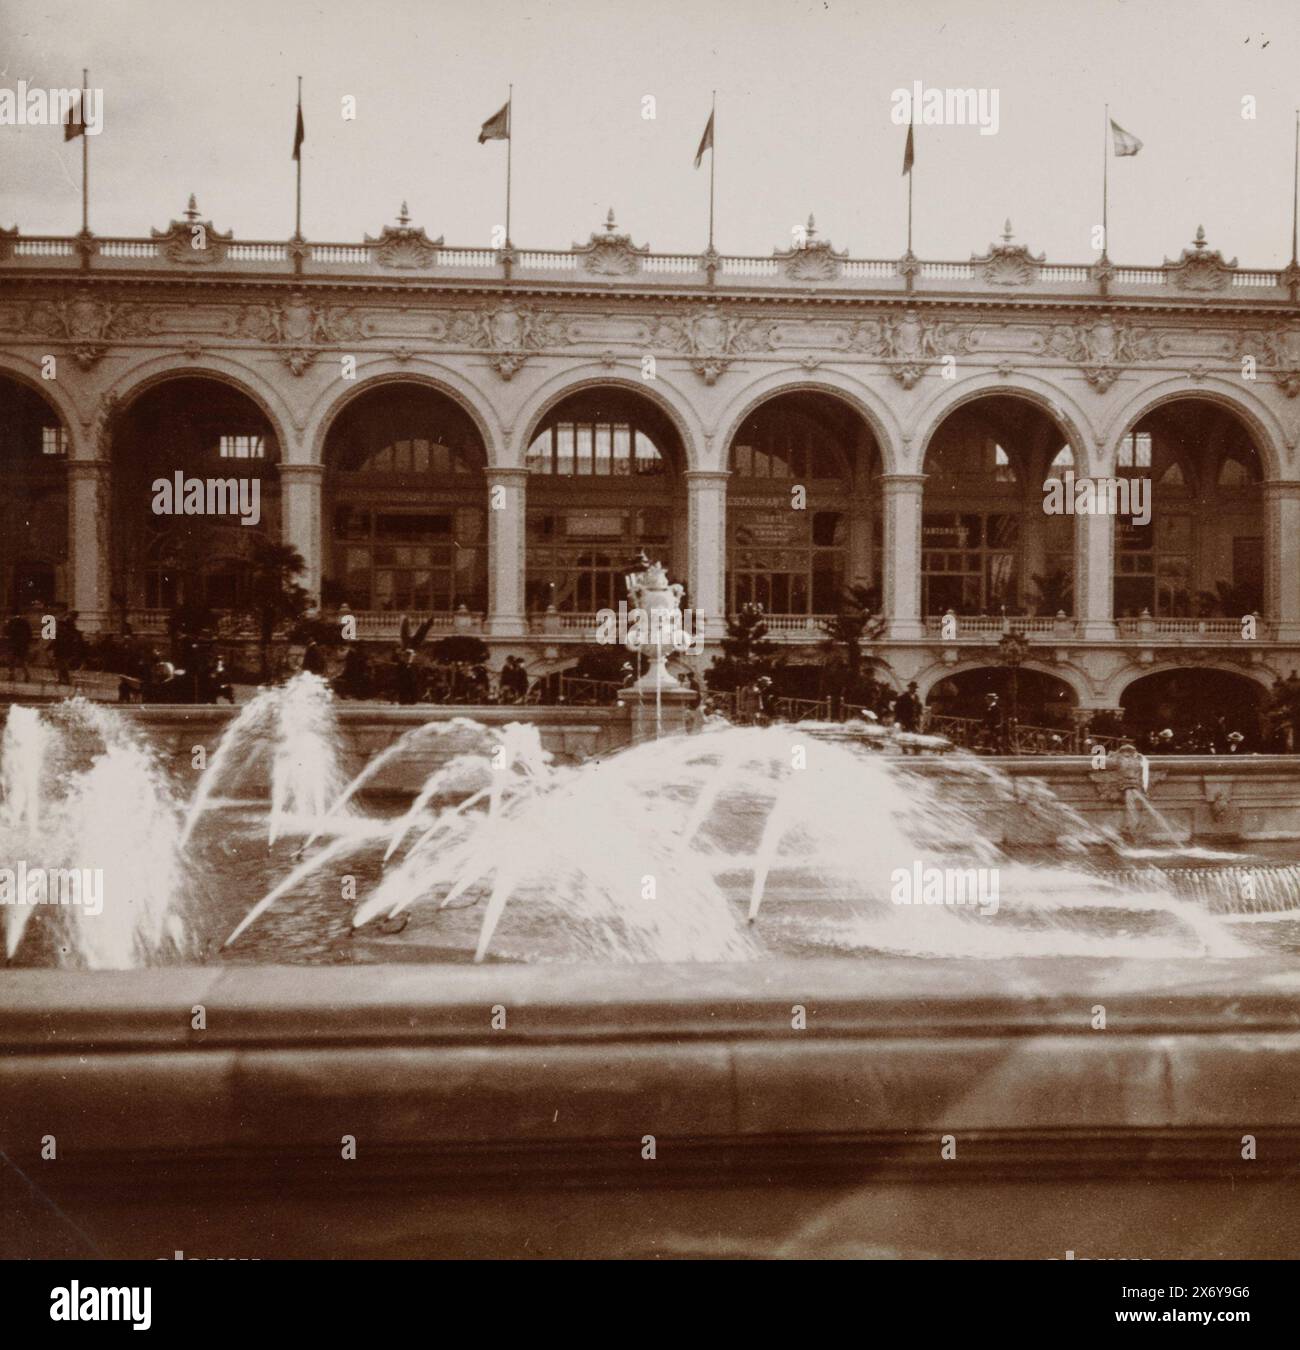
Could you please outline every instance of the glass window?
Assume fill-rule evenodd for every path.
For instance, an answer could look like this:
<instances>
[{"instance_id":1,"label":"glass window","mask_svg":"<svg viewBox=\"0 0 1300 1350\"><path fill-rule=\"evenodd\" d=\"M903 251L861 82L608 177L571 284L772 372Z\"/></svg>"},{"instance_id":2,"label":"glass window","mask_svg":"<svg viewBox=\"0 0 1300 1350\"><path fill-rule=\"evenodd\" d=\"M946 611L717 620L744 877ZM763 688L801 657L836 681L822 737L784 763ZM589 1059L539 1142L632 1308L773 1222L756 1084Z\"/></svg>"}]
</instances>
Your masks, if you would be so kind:
<instances>
[{"instance_id":1,"label":"glass window","mask_svg":"<svg viewBox=\"0 0 1300 1350\"><path fill-rule=\"evenodd\" d=\"M1148 432L1134 432L1125 437L1120 446L1117 464L1122 468L1150 468L1152 464L1152 435Z\"/></svg>"},{"instance_id":2,"label":"glass window","mask_svg":"<svg viewBox=\"0 0 1300 1350\"><path fill-rule=\"evenodd\" d=\"M1006 511L985 514L928 512L923 514L922 535L923 610L928 615L941 615L950 609L959 614L997 614L1003 607L1014 608L1020 604L1021 541L1020 518Z\"/></svg>"},{"instance_id":3,"label":"glass window","mask_svg":"<svg viewBox=\"0 0 1300 1350\"><path fill-rule=\"evenodd\" d=\"M624 419L595 417L582 421L558 421L543 427L534 438L526 454L525 465L531 473L558 476L625 476L666 473L667 465L657 444L647 432Z\"/></svg>"},{"instance_id":4,"label":"glass window","mask_svg":"<svg viewBox=\"0 0 1300 1350\"><path fill-rule=\"evenodd\" d=\"M264 437L258 435L236 434L224 434L219 436L218 445L219 457L239 459L263 459L265 455Z\"/></svg>"}]
</instances>

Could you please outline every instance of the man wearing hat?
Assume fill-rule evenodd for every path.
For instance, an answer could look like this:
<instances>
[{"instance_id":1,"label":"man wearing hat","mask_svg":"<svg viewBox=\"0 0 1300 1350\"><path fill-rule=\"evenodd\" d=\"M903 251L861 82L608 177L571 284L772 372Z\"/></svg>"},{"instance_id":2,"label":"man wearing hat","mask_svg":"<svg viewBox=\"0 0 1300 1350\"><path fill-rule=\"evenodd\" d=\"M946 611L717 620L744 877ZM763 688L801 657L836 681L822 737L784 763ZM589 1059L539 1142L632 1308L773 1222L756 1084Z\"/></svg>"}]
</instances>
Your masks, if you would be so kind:
<instances>
[{"instance_id":1,"label":"man wearing hat","mask_svg":"<svg viewBox=\"0 0 1300 1350\"><path fill-rule=\"evenodd\" d=\"M904 693L895 700L893 712L896 724L901 731L914 732L918 730L922 711L922 704L917 692L918 686L916 681L910 681Z\"/></svg>"}]
</instances>

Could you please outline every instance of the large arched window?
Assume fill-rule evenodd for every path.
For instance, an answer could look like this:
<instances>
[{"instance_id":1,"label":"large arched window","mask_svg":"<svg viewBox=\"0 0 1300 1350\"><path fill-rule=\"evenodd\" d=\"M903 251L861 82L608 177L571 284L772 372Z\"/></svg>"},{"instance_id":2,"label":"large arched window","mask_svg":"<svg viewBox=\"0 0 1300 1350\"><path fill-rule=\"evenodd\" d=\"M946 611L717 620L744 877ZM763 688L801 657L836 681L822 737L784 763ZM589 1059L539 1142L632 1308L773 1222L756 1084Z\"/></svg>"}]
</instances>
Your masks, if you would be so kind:
<instances>
[{"instance_id":1,"label":"large arched window","mask_svg":"<svg viewBox=\"0 0 1300 1350\"><path fill-rule=\"evenodd\" d=\"M39 604L44 608L66 600L67 518L66 467L68 443L66 430L50 405L31 388L0 377L0 603L6 612Z\"/></svg>"},{"instance_id":2,"label":"large arched window","mask_svg":"<svg viewBox=\"0 0 1300 1350\"><path fill-rule=\"evenodd\" d=\"M1072 611L1074 515L1047 510L1049 484L1074 470L1073 456L1057 423L1026 399L990 394L953 411L938 428L926 450L922 544L923 611L932 618L949 612L969 616L1027 612L1050 615Z\"/></svg>"},{"instance_id":3,"label":"large arched window","mask_svg":"<svg viewBox=\"0 0 1300 1350\"><path fill-rule=\"evenodd\" d=\"M1163 406L1142 419L1118 446L1116 473L1142 491L1150 519L1137 519L1132 511L1116 518L1114 611L1117 618L1135 618L1146 612L1155 617L1235 617L1264 610L1264 537L1260 458L1242 422L1230 412L1204 400L1186 399Z\"/></svg>"},{"instance_id":4,"label":"large arched window","mask_svg":"<svg viewBox=\"0 0 1300 1350\"><path fill-rule=\"evenodd\" d=\"M527 526L527 605L532 613L553 606L562 613L590 613L626 599L626 577L639 553L663 563L675 580L685 559L678 559L676 520L685 520L678 467L681 461L680 441L667 417L650 401L620 389L591 389L557 404L532 435L524 461L529 472Z\"/></svg>"},{"instance_id":5,"label":"large arched window","mask_svg":"<svg viewBox=\"0 0 1300 1350\"><path fill-rule=\"evenodd\" d=\"M879 557L879 540L871 541L871 509L862 493L854 499L855 482L865 487L878 466L873 437L856 413L831 396L802 391L776 397L757 409L739 429L730 446L728 586L731 613L748 604L760 604L772 616L830 615L840 609L847 585L860 570L859 581L870 586L874 570L869 559ZM855 567L853 557L854 509L867 514L856 525L862 546Z\"/></svg>"},{"instance_id":6,"label":"large arched window","mask_svg":"<svg viewBox=\"0 0 1300 1350\"><path fill-rule=\"evenodd\" d=\"M279 445L270 421L250 397L220 381L201 377L177 377L142 393L111 428L113 471L114 604L125 610L171 610L178 607L236 610L247 604L249 569L256 539L280 539Z\"/></svg>"},{"instance_id":7,"label":"large arched window","mask_svg":"<svg viewBox=\"0 0 1300 1350\"><path fill-rule=\"evenodd\" d=\"M330 533L330 564L323 599L331 603L345 601L356 610L447 613L462 606L479 613L486 607L485 453L480 435L467 413L445 395L419 386L385 385L357 396L340 414L326 438L327 516Z\"/></svg>"}]
</instances>

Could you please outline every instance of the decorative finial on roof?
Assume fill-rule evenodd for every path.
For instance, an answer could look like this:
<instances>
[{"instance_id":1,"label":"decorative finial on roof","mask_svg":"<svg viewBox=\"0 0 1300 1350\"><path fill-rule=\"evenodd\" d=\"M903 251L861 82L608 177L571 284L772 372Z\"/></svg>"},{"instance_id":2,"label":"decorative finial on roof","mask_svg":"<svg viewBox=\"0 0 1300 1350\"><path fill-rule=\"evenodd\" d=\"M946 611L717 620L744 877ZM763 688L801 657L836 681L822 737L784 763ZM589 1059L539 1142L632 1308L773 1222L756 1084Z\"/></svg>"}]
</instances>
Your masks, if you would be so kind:
<instances>
[{"instance_id":1,"label":"decorative finial on roof","mask_svg":"<svg viewBox=\"0 0 1300 1350\"><path fill-rule=\"evenodd\" d=\"M611 206L608 211L605 223L605 230L611 234L617 229L614 208Z\"/></svg>"},{"instance_id":2,"label":"decorative finial on roof","mask_svg":"<svg viewBox=\"0 0 1300 1350\"><path fill-rule=\"evenodd\" d=\"M397 219L399 226L405 227L409 225L410 219L407 202L402 200L400 211Z\"/></svg>"},{"instance_id":3,"label":"decorative finial on roof","mask_svg":"<svg viewBox=\"0 0 1300 1350\"><path fill-rule=\"evenodd\" d=\"M1005 243L1010 243L1013 237L1012 223L1008 217L1005 221L1002 237Z\"/></svg>"},{"instance_id":4,"label":"decorative finial on roof","mask_svg":"<svg viewBox=\"0 0 1300 1350\"><path fill-rule=\"evenodd\" d=\"M806 231L807 237L810 241L815 237L816 233L815 217L811 211L807 222Z\"/></svg>"},{"instance_id":5,"label":"decorative finial on roof","mask_svg":"<svg viewBox=\"0 0 1300 1350\"><path fill-rule=\"evenodd\" d=\"M1203 225L1198 225L1194 241L1194 245L1197 250L1205 249L1206 245L1206 236Z\"/></svg>"},{"instance_id":6,"label":"decorative finial on roof","mask_svg":"<svg viewBox=\"0 0 1300 1350\"><path fill-rule=\"evenodd\" d=\"M189 196L187 207L184 213L187 220L194 221L198 219L199 213L196 203L196 196L192 192Z\"/></svg>"}]
</instances>

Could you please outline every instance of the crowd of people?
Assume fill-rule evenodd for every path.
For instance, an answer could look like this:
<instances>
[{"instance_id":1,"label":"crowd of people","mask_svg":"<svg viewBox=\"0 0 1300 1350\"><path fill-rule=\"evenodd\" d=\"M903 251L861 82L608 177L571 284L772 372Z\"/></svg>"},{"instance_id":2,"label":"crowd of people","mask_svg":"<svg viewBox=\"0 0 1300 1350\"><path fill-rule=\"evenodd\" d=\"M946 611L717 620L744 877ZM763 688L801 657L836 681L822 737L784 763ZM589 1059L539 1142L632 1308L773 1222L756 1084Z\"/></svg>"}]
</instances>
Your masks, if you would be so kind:
<instances>
[{"instance_id":1,"label":"crowd of people","mask_svg":"<svg viewBox=\"0 0 1300 1350\"><path fill-rule=\"evenodd\" d=\"M74 611L54 620L54 631L50 646L58 683L71 686L73 673L83 666L87 650L87 642L79 627L79 614ZM32 619L16 609L5 623L3 631L8 662L8 679L17 681L19 670L25 683L32 680L32 648L37 636ZM44 627L44 617L35 620Z\"/></svg>"},{"instance_id":2,"label":"crowd of people","mask_svg":"<svg viewBox=\"0 0 1300 1350\"><path fill-rule=\"evenodd\" d=\"M507 656L500 671L494 675L485 664L426 663L412 647L398 643L387 660L373 661L363 645L347 643L340 664L324 646L314 639L307 641L301 660L301 670L327 680L337 697L355 700L389 699L407 707L418 704L508 705L525 703L531 684L525 663L516 655Z\"/></svg>"},{"instance_id":3,"label":"crowd of people","mask_svg":"<svg viewBox=\"0 0 1300 1350\"><path fill-rule=\"evenodd\" d=\"M165 655L156 647L129 647L126 651L118 686L118 701L125 703L200 703L235 702L234 687L224 660L210 634L205 633L197 636L183 636L175 645L174 658Z\"/></svg>"},{"instance_id":4,"label":"crowd of people","mask_svg":"<svg viewBox=\"0 0 1300 1350\"><path fill-rule=\"evenodd\" d=\"M980 754L1067 753L1123 738L1146 755L1211 755L1300 752L1300 675L1294 670L1278 680L1257 714L1249 708L1195 721L1170 719L1170 726L1115 712L1098 713L1080 730L1019 726L995 691L984 694L981 714L935 706L928 711L913 680L900 693L880 679L866 678L829 710L833 719L858 717L907 732L937 730ZM325 645L309 638L295 667L328 681L336 696L344 699L393 701L399 704L517 705L527 703L611 703L639 674L631 662L623 665L618 681L547 676L533 679L521 657L510 654L495 674L484 662L428 661L403 640L384 657L358 642ZM58 684L72 688L77 671L90 666L119 675L118 697L121 702L235 703L235 682L211 632L173 634L166 651L135 638L99 638L92 644L81 632L76 611L52 621L37 609L11 612L2 631L9 680L31 682L33 667L52 664ZM788 710L770 675L758 675L725 697L701 691L693 672L680 677L694 690L703 710L743 724L768 724Z\"/></svg>"}]
</instances>

